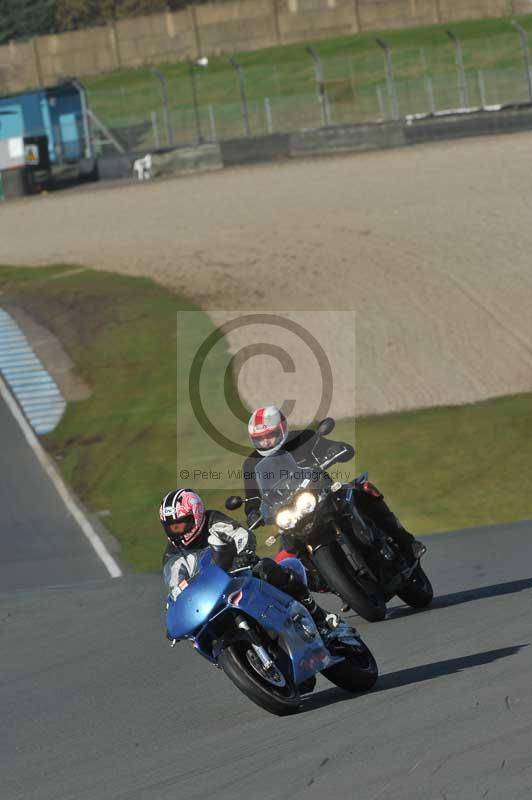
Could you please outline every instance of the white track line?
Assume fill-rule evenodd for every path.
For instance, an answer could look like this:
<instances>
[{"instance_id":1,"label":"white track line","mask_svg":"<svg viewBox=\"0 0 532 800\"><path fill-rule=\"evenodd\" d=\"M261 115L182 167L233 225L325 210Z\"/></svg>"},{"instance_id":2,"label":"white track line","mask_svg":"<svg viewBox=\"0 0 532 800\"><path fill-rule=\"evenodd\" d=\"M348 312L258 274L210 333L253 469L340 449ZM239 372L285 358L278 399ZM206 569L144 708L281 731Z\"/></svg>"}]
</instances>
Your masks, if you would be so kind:
<instances>
[{"instance_id":1,"label":"white track line","mask_svg":"<svg viewBox=\"0 0 532 800\"><path fill-rule=\"evenodd\" d=\"M121 577L123 572L115 560L108 551L100 537L88 520L73 500L65 484L44 450L31 427L22 413L0 375L0 395L4 400L19 426L28 444L31 448L39 462L54 485L58 493L98 556L105 566L112 578Z\"/></svg>"}]
</instances>

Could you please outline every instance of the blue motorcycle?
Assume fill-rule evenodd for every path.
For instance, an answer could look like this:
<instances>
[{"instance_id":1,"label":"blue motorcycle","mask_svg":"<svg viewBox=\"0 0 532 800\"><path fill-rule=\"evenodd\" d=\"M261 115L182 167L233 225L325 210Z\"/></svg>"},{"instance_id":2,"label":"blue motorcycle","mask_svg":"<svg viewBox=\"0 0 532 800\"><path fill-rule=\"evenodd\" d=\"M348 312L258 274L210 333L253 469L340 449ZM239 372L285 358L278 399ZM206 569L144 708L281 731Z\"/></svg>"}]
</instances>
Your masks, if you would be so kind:
<instances>
[{"instance_id":1,"label":"blue motorcycle","mask_svg":"<svg viewBox=\"0 0 532 800\"><path fill-rule=\"evenodd\" d=\"M317 673L321 673L334 684L350 692L368 691L377 680L378 670L374 657L354 629L342 622L330 635L325 644L312 618L303 605L268 583L254 577L249 568L228 573L215 563L209 550L201 556L198 572L190 579L180 584L181 593L175 599L168 597L166 619L167 633L173 644L180 640L189 639L199 653L213 664L221 668L238 689L259 706L274 714L285 715L297 711L301 704L301 695L311 692L315 686Z\"/></svg>"}]
</instances>

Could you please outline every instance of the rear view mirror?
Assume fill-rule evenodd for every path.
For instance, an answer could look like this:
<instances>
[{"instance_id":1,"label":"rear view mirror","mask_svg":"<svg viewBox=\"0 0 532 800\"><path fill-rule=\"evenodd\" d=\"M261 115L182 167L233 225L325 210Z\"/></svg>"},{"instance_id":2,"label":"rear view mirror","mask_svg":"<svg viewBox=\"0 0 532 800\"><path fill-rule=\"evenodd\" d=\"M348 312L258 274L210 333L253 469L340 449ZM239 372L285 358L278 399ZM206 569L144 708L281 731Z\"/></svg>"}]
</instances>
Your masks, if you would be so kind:
<instances>
[{"instance_id":1,"label":"rear view mirror","mask_svg":"<svg viewBox=\"0 0 532 800\"><path fill-rule=\"evenodd\" d=\"M317 430L317 434L320 436L325 436L332 432L335 426L335 422L333 418L327 417L319 423Z\"/></svg>"},{"instance_id":2,"label":"rear view mirror","mask_svg":"<svg viewBox=\"0 0 532 800\"><path fill-rule=\"evenodd\" d=\"M225 501L225 508L228 510L235 510L241 507L243 503L243 499L238 496L229 496Z\"/></svg>"}]
</instances>

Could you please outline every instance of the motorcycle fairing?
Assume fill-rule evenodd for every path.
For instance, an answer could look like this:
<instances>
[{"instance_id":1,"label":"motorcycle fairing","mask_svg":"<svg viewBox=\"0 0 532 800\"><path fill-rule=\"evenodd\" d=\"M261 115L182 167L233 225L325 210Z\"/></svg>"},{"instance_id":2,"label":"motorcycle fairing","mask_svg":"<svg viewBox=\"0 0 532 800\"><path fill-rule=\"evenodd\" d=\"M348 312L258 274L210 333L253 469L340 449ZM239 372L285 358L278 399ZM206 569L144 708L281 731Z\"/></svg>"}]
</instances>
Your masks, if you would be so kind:
<instances>
[{"instance_id":1,"label":"motorcycle fairing","mask_svg":"<svg viewBox=\"0 0 532 800\"><path fill-rule=\"evenodd\" d=\"M191 578L187 587L173 600L169 597L166 618L168 634L173 639L190 638L195 639L194 646L211 661L216 661L215 648L223 647L223 642L215 645L215 634L211 623L226 613L240 613L252 619L278 639L290 662L294 683L298 684L343 659L331 655L325 647L312 618L303 605L275 587L248 574L244 577L232 577L213 563L209 553L200 558L200 572ZM311 642L301 633L304 628L315 637ZM232 604L230 599L239 593L238 605Z\"/></svg>"},{"instance_id":2,"label":"motorcycle fairing","mask_svg":"<svg viewBox=\"0 0 532 800\"><path fill-rule=\"evenodd\" d=\"M187 587L173 600L170 596L167 603L166 622L168 634L172 639L179 639L192 636L207 622L217 607L224 602L224 594L231 582L232 577L212 563L210 553L200 559L201 571L190 579Z\"/></svg>"},{"instance_id":3,"label":"motorcycle fairing","mask_svg":"<svg viewBox=\"0 0 532 800\"><path fill-rule=\"evenodd\" d=\"M298 684L316 673L343 659L333 657L325 647L312 618L304 606L272 585L254 578L248 578L242 588L242 597L238 605L238 609L255 620L263 627L277 636L291 663L294 683ZM310 642L306 641L300 633L301 627L292 620L297 616L304 625L316 638Z\"/></svg>"}]
</instances>

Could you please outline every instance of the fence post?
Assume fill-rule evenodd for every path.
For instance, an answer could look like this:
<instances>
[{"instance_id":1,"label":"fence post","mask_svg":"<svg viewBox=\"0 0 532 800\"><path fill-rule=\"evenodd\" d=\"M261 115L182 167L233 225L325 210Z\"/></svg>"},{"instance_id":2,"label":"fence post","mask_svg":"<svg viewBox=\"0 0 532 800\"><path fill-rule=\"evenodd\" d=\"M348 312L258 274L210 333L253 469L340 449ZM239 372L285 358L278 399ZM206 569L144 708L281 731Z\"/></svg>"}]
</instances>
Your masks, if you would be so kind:
<instances>
[{"instance_id":1,"label":"fence post","mask_svg":"<svg viewBox=\"0 0 532 800\"><path fill-rule=\"evenodd\" d=\"M478 78L479 91L481 103L481 107L484 108L487 106L487 100L485 84L483 69L477 70Z\"/></svg>"},{"instance_id":2,"label":"fence post","mask_svg":"<svg viewBox=\"0 0 532 800\"><path fill-rule=\"evenodd\" d=\"M247 137L251 136L247 98L246 93L244 79L241 66L233 57L229 57L229 62L235 71L239 82L242 112L245 132Z\"/></svg>"},{"instance_id":3,"label":"fence post","mask_svg":"<svg viewBox=\"0 0 532 800\"><path fill-rule=\"evenodd\" d=\"M277 4L277 0L271 0L272 8L272 15L273 19L276 42L277 46L278 45L282 44L282 39L280 29L278 11Z\"/></svg>"},{"instance_id":4,"label":"fence post","mask_svg":"<svg viewBox=\"0 0 532 800\"><path fill-rule=\"evenodd\" d=\"M265 113L267 128L269 134L273 134L273 121L271 105L269 96L264 98Z\"/></svg>"},{"instance_id":5,"label":"fence post","mask_svg":"<svg viewBox=\"0 0 532 800\"><path fill-rule=\"evenodd\" d=\"M75 78L71 81L79 93L80 98L82 121L84 140L84 158L93 158L94 154L90 130L87 91L83 85Z\"/></svg>"},{"instance_id":6,"label":"fence post","mask_svg":"<svg viewBox=\"0 0 532 800\"><path fill-rule=\"evenodd\" d=\"M434 115L436 111L435 97L432 79L430 75L426 75L425 80L429 105L430 113Z\"/></svg>"},{"instance_id":7,"label":"fence post","mask_svg":"<svg viewBox=\"0 0 532 800\"><path fill-rule=\"evenodd\" d=\"M119 39L115 25L114 21L110 21L107 26L111 45L111 49L115 63L115 67L118 69L122 69L122 61L120 49L120 44Z\"/></svg>"},{"instance_id":8,"label":"fence post","mask_svg":"<svg viewBox=\"0 0 532 800\"><path fill-rule=\"evenodd\" d=\"M425 73L425 83L429 105L430 114L434 114L436 110L434 90L432 78L431 74L429 74L429 70L426 57L424 48L420 48L420 55L421 63L424 69Z\"/></svg>"},{"instance_id":9,"label":"fence post","mask_svg":"<svg viewBox=\"0 0 532 800\"><path fill-rule=\"evenodd\" d=\"M377 37L376 41L379 46L383 50L385 59L386 81L390 104L392 119L397 120L399 119L399 115L398 102L395 81L393 73L393 64L392 60L391 49L385 41Z\"/></svg>"},{"instance_id":10,"label":"fence post","mask_svg":"<svg viewBox=\"0 0 532 800\"><path fill-rule=\"evenodd\" d=\"M463 54L460 40L452 30L448 29L445 32L453 44L455 51L455 62L458 74L458 81L459 101L462 108L469 108L469 101L467 84L463 61Z\"/></svg>"},{"instance_id":11,"label":"fence post","mask_svg":"<svg viewBox=\"0 0 532 800\"><path fill-rule=\"evenodd\" d=\"M305 49L312 59L314 64L315 78L318 91L318 97L322 118L322 124L326 126L330 125L330 112L328 100L324 84L321 59L312 47L308 46Z\"/></svg>"},{"instance_id":12,"label":"fence post","mask_svg":"<svg viewBox=\"0 0 532 800\"><path fill-rule=\"evenodd\" d=\"M152 73L159 82L160 84L163 103L163 117L166 130L167 140L168 145L172 148L174 143L172 126L170 122L169 113L168 94L167 81L158 68L152 68Z\"/></svg>"},{"instance_id":13,"label":"fence post","mask_svg":"<svg viewBox=\"0 0 532 800\"><path fill-rule=\"evenodd\" d=\"M211 104L209 104L208 109L209 121L211 133L211 139L213 142L217 142L217 133L215 115L214 110Z\"/></svg>"},{"instance_id":14,"label":"fence post","mask_svg":"<svg viewBox=\"0 0 532 800\"><path fill-rule=\"evenodd\" d=\"M159 149L161 145L160 141L158 124L157 121L157 115L156 111L151 111L151 117L152 127L154 139L155 148Z\"/></svg>"},{"instance_id":15,"label":"fence post","mask_svg":"<svg viewBox=\"0 0 532 800\"><path fill-rule=\"evenodd\" d=\"M530 61L530 56L528 42L528 35L526 30L518 23L515 20L511 20L511 24L519 34L521 40L521 44L525 64L529 95L530 101L532 101L532 69Z\"/></svg>"},{"instance_id":16,"label":"fence post","mask_svg":"<svg viewBox=\"0 0 532 800\"><path fill-rule=\"evenodd\" d=\"M43 86L43 82L41 62L38 47L38 42L36 37L32 37L31 42L33 58L35 72L37 79L38 86L41 87Z\"/></svg>"},{"instance_id":17,"label":"fence post","mask_svg":"<svg viewBox=\"0 0 532 800\"><path fill-rule=\"evenodd\" d=\"M386 116L386 113L384 104L383 95L381 87L378 84L376 87L376 94L380 113L383 120Z\"/></svg>"},{"instance_id":18,"label":"fence post","mask_svg":"<svg viewBox=\"0 0 532 800\"><path fill-rule=\"evenodd\" d=\"M198 67L204 68L208 66L209 62L208 57L200 57L194 60L190 59L188 61L189 75L195 122L196 132L196 144L199 145L204 143L204 139L202 134L200 113L198 101L196 79L195 69Z\"/></svg>"}]
</instances>

